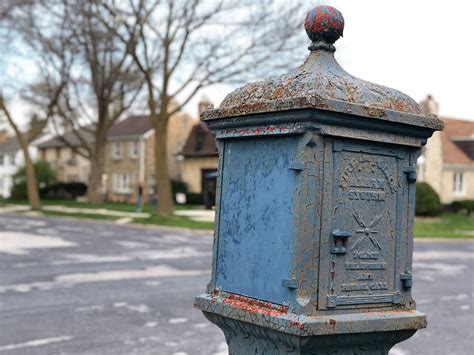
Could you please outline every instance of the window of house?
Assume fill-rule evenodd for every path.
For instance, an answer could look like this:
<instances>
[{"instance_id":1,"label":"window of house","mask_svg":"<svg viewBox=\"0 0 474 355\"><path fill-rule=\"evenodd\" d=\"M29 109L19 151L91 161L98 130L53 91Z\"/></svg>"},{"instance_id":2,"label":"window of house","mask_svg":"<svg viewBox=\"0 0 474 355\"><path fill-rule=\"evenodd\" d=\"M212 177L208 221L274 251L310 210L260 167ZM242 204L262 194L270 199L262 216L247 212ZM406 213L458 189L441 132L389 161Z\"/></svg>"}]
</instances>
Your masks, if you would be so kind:
<instances>
[{"instance_id":1,"label":"window of house","mask_svg":"<svg viewBox=\"0 0 474 355\"><path fill-rule=\"evenodd\" d=\"M131 141L129 145L130 146L130 150L129 155L131 158L137 158L139 157L140 143L137 139L136 141Z\"/></svg>"},{"instance_id":2,"label":"window of house","mask_svg":"<svg viewBox=\"0 0 474 355\"><path fill-rule=\"evenodd\" d=\"M453 175L453 190L454 194L464 194L464 177L462 172L454 172Z\"/></svg>"},{"instance_id":3,"label":"window of house","mask_svg":"<svg viewBox=\"0 0 474 355\"><path fill-rule=\"evenodd\" d=\"M4 165L4 155L0 155L0 166L3 165Z\"/></svg>"},{"instance_id":4,"label":"window of house","mask_svg":"<svg viewBox=\"0 0 474 355\"><path fill-rule=\"evenodd\" d=\"M15 165L15 154L12 154L10 157L10 163L11 165Z\"/></svg>"},{"instance_id":5,"label":"window of house","mask_svg":"<svg viewBox=\"0 0 474 355\"><path fill-rule=\"evenodd\" d=\"M113 142L112 147L112 157L117 160L122 158L122 142Z\"/></svg>"},{"instance_id":6,"label":"window of house","mask_svg":"<svg viewBox=\"0 0 474 355\"><path fill-rule=\"evenodd\" d=\"M129 173L117 173L112 175L112 183L114 192L119 193L130 193L132 192L133 184L133 175Z\"/></svg>"},{"instance_id":7,"label":"window of house","mask_svg":"<svg viewBox=\"0 0 474 355\"><path fill-rule=\"evenodd\" d=\"M201 131L199 131L196 136L196 142L195 149L196 151L200 151L203 148L204 144L205 137L205 133Z\"/></svg>"}]
</instances>

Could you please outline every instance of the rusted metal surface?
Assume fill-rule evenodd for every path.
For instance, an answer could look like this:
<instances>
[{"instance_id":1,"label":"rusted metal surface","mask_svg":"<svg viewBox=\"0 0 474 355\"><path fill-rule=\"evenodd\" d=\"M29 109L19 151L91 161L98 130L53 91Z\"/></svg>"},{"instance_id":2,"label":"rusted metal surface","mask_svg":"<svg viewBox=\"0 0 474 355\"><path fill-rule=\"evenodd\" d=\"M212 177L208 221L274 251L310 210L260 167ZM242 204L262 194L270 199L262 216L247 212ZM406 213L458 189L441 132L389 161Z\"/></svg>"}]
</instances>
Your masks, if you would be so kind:
<instances>
[{"instance_id":1,"label":"rusted metal surface","mask_svg":"<svg viewBox=\"0 0 474 355\"><path fill-rule=\"evenodd\" d=\"M288 307L265 302L242 296L230 294L223 292L215 292L209 295L204 295L196 299L195 306L205 312L223 315L229 318L294 335L303 336L310 336L336 334L351 334L381 331L414 330L426 327L426 317L421 313L415 310L365 311L338 314L315 316L300 315L288 312Z\"/></svg>"},{"instance_id":2,"label":"rusted metal surface","mask_svg":"<svg viewBox=\"0 0 474 355\"><path fill-rule=\"evenodd\" d=\"M270 105L265 102L277 100L302 97L313 97L313 107L324 109L331 109L329 105L325 104L321 99L337 100L367 107L367 116L381 117L385 110L390 110L418 115L422 114L418 104L410 97L396 90L362 80L351 75L342 69L335 59L332 52L320 50L316 50L311 53L302 66L293 72L274 79L248 84L234 91L225 98L220 107L229 110L234 107L248 107L247 114L254 112L260 108L259 104L267 109ZM299 108L295 104L292 108Z\"/></svg>"},{"instance_id":3,"label":"rusted metal surface","mask_svg":"<svg viewBox=\"0 0 474 355\"><path fill-rule=\"evenodd\" d=\"M310 54L302 66L291 72L280 77L248 84L230 93L223 101L218 109L206 111L203 116L205 120L252 114L260 112L268 112L309 108L315 108L332 111L341 112L379 119L389 119L400 117L403 121L407 113L415 124L418 120L422 125L429 120L436 130L442 128L442 122L434 117L427 118L422 116L419 106L413 99L397 90L369 82L350 75L338 64L334 57L334 43L342 34L344 23L342 16L336 9L327 6L322 8L318 7L309 12L305 24L305 28L312 42Z\"/></svg>"},{"instance_id":4,"label":"rusted metal surface","mask_svg":"<svg viewBox=\"0 0 474 355\"><path fill-rule=\"evenodd\" d=\"M344 25L344 19L341 13L336 9L330 6L319 6L309 11L305 20L305 29L308 36L313 43L313 45L308 49L313 50L317 50L317 44L322 43L323 47L334 52L335 48L326 46L334 43L336 41L343 35Z\"/></svg>"},{"instance_id":5,"label":"rusted metal surface","mask_svg":"<svg viewBox=\"0 0 474 355\"><path fill-rule=\"evenodd\" d=\"M361 105L361 104L321 97L315 94L311 94L310 96L289 98L259 102L251 102L243 103L239 106L225 107L221 106L217 109L205 111L202 115L203 121L210 123L217 120L231 119L239 117L244 118L249 118L253 115L267 113L281 113L298 111L302 110L315 109L315 114L321 110L346 114L348 120L352 118L357 119L363 119L369 122L373 121L390 122L406 124L416 127L426 127L438 130L442 130L444 126L443 121L436 117L431 115L428 116L402 112L389 109L383 109Z\"/></svg>"},{"instance_id":6,"label":"rusted metal surface","mask_svg":"<svg viewBox=\"0 0 474 355\"><path fill-rule=\"evenodd\" d=\"M416 160L428 138L443 126L438 117L421 115L418 105L409 97L395 90L362 81L346 73L335 61L333 42L343 33L343 17L336 9L322 6L310 11L304 27L312 41L310 58L297 71L273 80L244 86L228 96L219 109L207 111L203 118L216 137L219 154L219 175L217 183L216 220L212 274L207 293L196 298L195 306L225 332L230 354L387 354L390 347L427 325L425 316L417 311L411 293L413 226L416 171Z\"/></svg>"}]
</instances>

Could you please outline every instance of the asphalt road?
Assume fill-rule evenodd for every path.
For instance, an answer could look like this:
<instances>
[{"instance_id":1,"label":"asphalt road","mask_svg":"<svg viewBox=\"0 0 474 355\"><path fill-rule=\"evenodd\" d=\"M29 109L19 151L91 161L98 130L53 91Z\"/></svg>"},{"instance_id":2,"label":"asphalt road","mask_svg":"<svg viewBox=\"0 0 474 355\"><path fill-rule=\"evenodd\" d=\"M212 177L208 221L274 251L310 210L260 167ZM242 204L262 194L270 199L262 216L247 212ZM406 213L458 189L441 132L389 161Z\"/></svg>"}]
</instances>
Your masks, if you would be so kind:
<instances>
[{"instance_id":1,"label":"asphalt road","mask_svg":"<svg viewBox=\"0 0 474 355\"><path fill-rule=\"evenodd\" d=\"M227 354L224 338L219 329L207 321L193 306L194 296L203 292L209 279L212 239L211 233L124 226L102 223L50 218L0 215L0 354L101 354L153 354L196 355ZM474 281L474 243L462 241L448 242L417 242L415 246L414 279L414 293L419 309L429 316L429 327L392 350L392 355L429 354L472 354L474 343L473 285Z\"/></svg>"}]
</instances>

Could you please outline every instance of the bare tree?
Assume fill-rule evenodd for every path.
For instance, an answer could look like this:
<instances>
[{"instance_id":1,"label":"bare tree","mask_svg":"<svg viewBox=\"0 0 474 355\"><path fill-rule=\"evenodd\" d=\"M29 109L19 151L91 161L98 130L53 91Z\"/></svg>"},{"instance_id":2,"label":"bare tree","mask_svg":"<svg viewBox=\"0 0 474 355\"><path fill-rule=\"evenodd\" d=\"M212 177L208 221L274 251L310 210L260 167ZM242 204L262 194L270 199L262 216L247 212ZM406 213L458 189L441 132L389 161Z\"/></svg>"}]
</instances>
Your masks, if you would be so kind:
<instances>
[{"instance_id":1,"label":"bare tree","mask_svg":"<svg viewBox=\"0 0 474 355\"><path fill-rule=\"evenodd\" d=\"M20 46L26 46L27 50L35 60L39 70L35 81L30 84L25 84L20 89L16 88L17 96L21 96L23 102L31 105L35 112L30 118L26 130L21 130L18 118L14 117L8 107L2 91L0 89L0 112L12 128L21 147L24 158L28 199L32 209L40 209L40 201L36 176L29 150L30 143L40 136L50 120L55 114L61 100L61 96L69 78L69 72L72 62L72 56L68 56L64 50L65 44L68 40L68 33L63 22L59 24L59 32L45 36L42 32L32 31L31 20L35 16L37 10L35 0L17 2L7 1L2 9L1 30L6 29L10 34L14 33L20 40ZM27 83L28 79L24 77L16 80L21 83Z\"/></svg>"},{"instance_id":2,"label":"bare tree","mask_svg":"<svg viewBox=\"0 0 474 355\"><path fill-rule=\"evenodd\" d=\"M112 23L104 24L104 10L97 1L75 0L70 13L69 22L74 31L74 44L79 51L79 59L85 71L74 80L71 98L67 103L71 113L71 108L83 116L90 116L92 110L91 124L89 128L94 136L93 145L88 144L78 134L78 138L85 143L84 146L92 165L88 189L90 202L96 203L101 201L102 177L104 171L107 137L108 130L131 106L140 91L142 80L134 71L135 67L128 56L129 44L118 40ZM63 0L64 4L69 4L69 0ZM93 104L86 104L92 100Z\"/></svg>"},{"instance_id":3,"label":"bare tree","mask_svg":"<svg viewBox=\"0 0 474 355\"><path fill-rule=\"evenodd\" d=\"M6 119L14 131L17 139L19 142L23 153L26 178L27 194L30 205L33 210L39 210L41 207L37 180L32 159L29 152L29 145L42 133L44 128L51 117L53 116L56 105L57 106L64 83L60 83L48 96L50 100L46 107L46 111L43 116L35 115L31 117L29 129L25 132L22 132L19 126L16 122L6 104L3 95L0 94L0 111L6 118Z\"/></svg>"},{"instance_id":4,"label":"bare tree","mask_svg":"<svg viewBox=\"0 0 474 355\"><path fill-rule=\"evenodd\" d=\"M24 7L22 17L28 25L28 31L32 38L44 43L44 38L51 34L58 36L63 29L68 35L68 40L62 43L61 50L74 59L73 64L69 71L70 79L61 94L61 99L57 108L54 123L61 121L61 126L73 131L81 145L81 149L72 148L78 153L90 160L91 164L88 193L90 202L97 203L102 200L102 178L104 171L107 137L108 130L132 104L140 91L143 80L134 72L136 66L128 54L128 46L116 38L113 22L105 25L102 16L106 13L97 1L79 0L36 0L38 10L35 14ZM55 48L48 48L54 52Z\"/></svg>"},{"instance_id":5,"label":"bare tree","mask_svg":"<svg viewBox=\"0 0 474 355\"><path fill-rule=\"evenodd\" d=\"M104 23L121 23L120 27L115 26L116 33L123 42L129 45L129 52L145 81L148 107L155 132L155 175L158 194L158 213L169 216L173 210L173 201L168 171L167 152L167 128L170 116L182 109L201 89L218 83L240 82L265 75L277 69L287 67L298 53L295 39L301 31L302 17L301 1L243 0L238 1L220 0L209 1L199 0L178 1L170 0L131 0L127 2L119 2L112 0L98 1L111 15Z\"/></svg>"}]
</instances>

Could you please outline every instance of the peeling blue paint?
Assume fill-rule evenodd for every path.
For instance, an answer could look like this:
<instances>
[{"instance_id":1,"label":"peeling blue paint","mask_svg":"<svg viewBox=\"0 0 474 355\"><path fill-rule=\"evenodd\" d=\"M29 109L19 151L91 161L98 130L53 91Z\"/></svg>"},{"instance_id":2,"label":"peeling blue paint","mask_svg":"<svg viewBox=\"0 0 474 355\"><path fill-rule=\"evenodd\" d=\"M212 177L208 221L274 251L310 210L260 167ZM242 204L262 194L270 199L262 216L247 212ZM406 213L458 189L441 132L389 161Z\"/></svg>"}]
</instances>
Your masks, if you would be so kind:
<instances>
[{"instance_id":1,"label":"peeling blue paint","mask_svg":"<svg viewBox=\"0 0 474 355\"><path fill-rule=\"evenodd\" d=\"M288 304L288 289L282 286L282 279L289 278L289 269L294 209L294 195L296 184L296 173L290 169L290 164L297 153L297 138L278 138L229 140L225 144L223 156L224 161L222 186L221 209L226 211L220 218L219 234L228 236L220 241L218 249L217 287L222 290L279 304Z\"/></svg>"}]
</instances>

